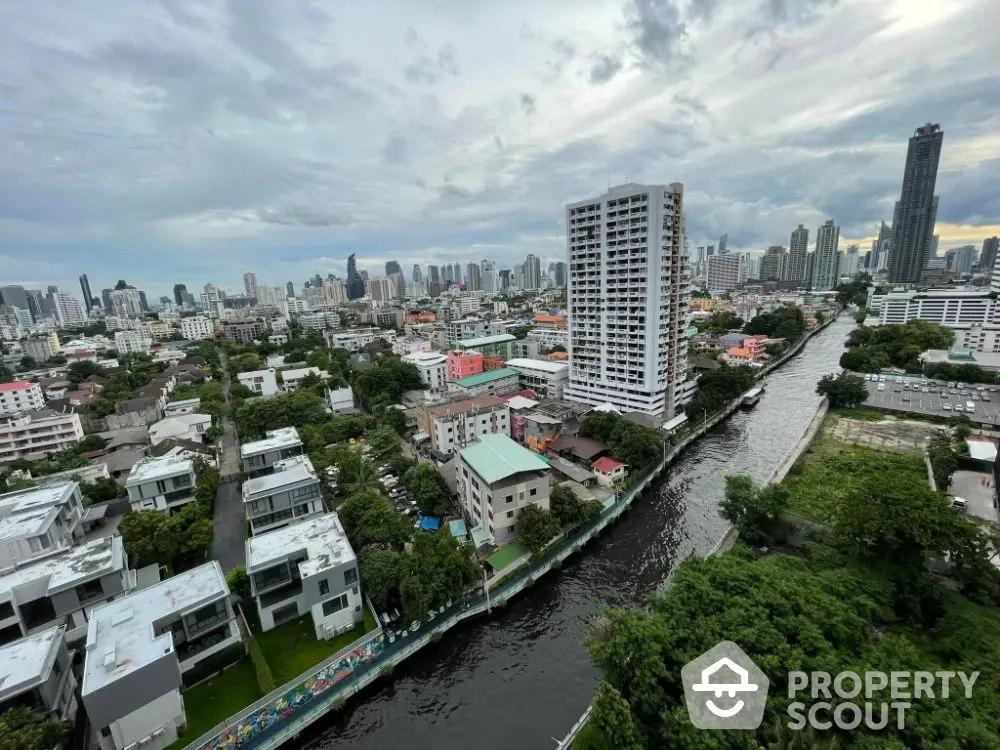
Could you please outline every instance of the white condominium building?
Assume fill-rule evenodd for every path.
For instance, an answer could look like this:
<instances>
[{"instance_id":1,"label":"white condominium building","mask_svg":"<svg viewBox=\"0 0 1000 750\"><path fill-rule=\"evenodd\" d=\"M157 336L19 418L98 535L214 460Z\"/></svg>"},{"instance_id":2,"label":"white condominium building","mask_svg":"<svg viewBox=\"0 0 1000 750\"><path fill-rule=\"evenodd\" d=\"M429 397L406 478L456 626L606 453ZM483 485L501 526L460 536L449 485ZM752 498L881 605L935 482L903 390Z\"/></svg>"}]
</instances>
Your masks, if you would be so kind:
<instances>
[{"instance_id":1,"label":"white condominium building","mask_svg":"<svg viewBox=\"0 0 1000 750\"><path fill-rule=\"evenodd\" d=\"M183 317L180 321L180 326L181 334L185 339L193 341L198 340L206 340L214 338L215 325L213 321L206 317L202 316Z\"/></svg>"},{"instance_id":2,"label":"white condominium building","mask_svg":"<svg viewBox=\"0 0 1000 750\"><path fill-rule=\"evenodd\" d=\"M66 450L84 438L84 433L79 414L70 412L65 414L43 412L0 414L0 464L21 459L36 460L46 455Z\"/></svg>"},{"instance_id":3,"label":"white condominium building","mask_svg":"<svg viewBox=\"0 0 1000 750\"><path fill-rule=\"evenodd\" d=\"M40 384L28 381L16 381L0 384L0 414L42 409L45 405L45 400Z\"/></svg>"},{"instance_id":4,"label":"white condominium building","mask_svg":"<svg viewBox=\"0 0 1000 750\"><path fill-rule=\"evenodd\" d=\"M723 292L739 289L748 278L748 269L743 255L739 253L729 253L725 255L715 255L707 258L707 288L712 291Z\"/></svg>"},{"instance_id":5,"label":"white condominium building","mask_svg":"<svg viewBox=\"0 0 1000 750\"><path fill-rule=\"evenodd\" d=\"M597 405L609 402L626 411L636 410L669 419L680 406L687 369L687 311L690 292L684 237L683 187L679 182L668 185L640 185L631 183L615 187L602 196L568 205L566 211L569 266L568 282L570 379L566 393L567 400Z\"/></svg>"}]
</instances>

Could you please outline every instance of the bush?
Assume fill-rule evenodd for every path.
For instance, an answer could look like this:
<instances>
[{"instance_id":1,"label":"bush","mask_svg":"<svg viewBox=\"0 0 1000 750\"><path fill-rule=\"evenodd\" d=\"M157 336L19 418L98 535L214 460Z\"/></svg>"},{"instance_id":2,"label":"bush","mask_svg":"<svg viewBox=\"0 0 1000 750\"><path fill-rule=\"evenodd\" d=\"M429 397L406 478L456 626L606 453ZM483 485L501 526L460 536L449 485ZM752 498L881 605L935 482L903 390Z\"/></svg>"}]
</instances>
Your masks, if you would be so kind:
<instances>
[{"instance_id":1,"label":"bush","mask_svg":"<svg viewBox=\"0 0 1000 750\"><path fill-rule=\"evenodd\" d=\"M228 667L237 663L246 657L246 649L243 643L237 643L199 662L194 666L182 674L182 681L185 687L190 687L210 677Z\"/></svg>"},{"instance_id":2,"label":"bush","mask_svg":"<svg viewBox=\"0 0 1000 750\"><path fill-rule=\"evenodd\" d=\"M263 695L267 695L274 691L277 687L273 675L256 638L251 634L248 639L249 650L250 656L253 662L259 688Z\"/></svg>"}]
</instances>

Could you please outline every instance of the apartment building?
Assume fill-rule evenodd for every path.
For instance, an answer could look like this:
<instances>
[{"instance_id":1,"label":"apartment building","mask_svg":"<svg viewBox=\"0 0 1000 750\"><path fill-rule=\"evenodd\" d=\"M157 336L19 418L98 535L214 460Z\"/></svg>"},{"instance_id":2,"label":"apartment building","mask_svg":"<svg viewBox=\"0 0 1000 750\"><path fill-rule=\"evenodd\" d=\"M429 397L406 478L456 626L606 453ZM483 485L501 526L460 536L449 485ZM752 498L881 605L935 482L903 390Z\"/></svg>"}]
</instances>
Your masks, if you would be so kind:
<instances>
[{"instance_id":1,"label":"apartment building","mask_svg":"<svg viewBox=\"0 0 1000 750\"><path fill-rule=\"evenodd\" d=\"M81 697L100 750L124 750L128 748L162 750L175 742L187 722L181 689L183 673L210 656L240 642L241 638L229 600L229 590L220 565L213 561L111 602L97 606L91 612L85 649Z\"/></svg>"},{"instance_id":2,"label":"apartment building","mask_svg":"<svg viewBox=\"0 0 1000 750\"><path fill-rule=\"evenodd\" d=\"M355 555L336 513L328 513L285 528L246 540L246 565L262 628L266 631L288 620L310 614L317 639L328 639L353 628L364 620L363 602Z\"/></svg>"},{"instance_id":3,"label":"apartment building","mask_svg":"<svg viewBox=\"0 0 1000 750\"><path fill-rule=\"evenodd\" d=\"M505 333L500 333L482 337L463 340L455 343L454 348L462 352L477 352L487 356L497 356L505 359L511 357L518 356L518 341L514 335ZM501 328L504 324L498 324Z\"/></svg>"},{"instance_id":4,"label":"apartment building","mask_svg":"<svg viewBox=\"0 0 1000 750\"><path fill-rule=\"evenodd\" d=\"M532 328L527 334L527 339L535 341L540 345L549 349L559 345L568 350L569 340L569 333L567 329Z\"/></svg>"},{"instance_id":5,"label":"apartment building","mask_svg":"<svg viewBox=\"0 0 1000 750\"><path fill-rule=\"evenodd\" d=\"M0 464L20 459L37 460L47 455L65 450L83 439L84 433L79 415L75 413L62 414L46 410L27 413L12 413L0 415Z\"/></svg>"},{"instance_id":6,"label":"apartment building","mask_svg":"<svg viewBox=\"0 0 1000 750\"><path fill-rule=\"evenodd\" d=\"M273 472L247 480L242 487L244 510L254 536L295 524L307 518L323 513L324 506L319 479L308 456L298 455L275 462Z\"/></svg>"},{"instance_id":7,"label":"apartment building","mask_svg":"<svg viewBox=\"0 0 1000 750\"><path fill-rule=\"evenodd\" d=\"M545 398L562 399L566 388L569 382L569 364L562 362L519 358L515 358L507 361L506 366L519 374L519 390L530 390Z\"/></svg>"},{"instance_id":8,"label":"apartment building","mask_svg":"<svg viewBox=\"0 0 1000 750\"><path fill-rule=\"evenodd\" d=\"M687 370L687 328L690 285L684 239L683 187L679 182L668 185L629 184L615 187L600 197L569 204L566 209L567 234L570 380L566 393L567 400L594 405L611 403L625 411L639 411L668 419L681 407Z\"/></svg>"},{"instance_id":9,"label":"apartment building","mask_svg":"<svg viewBox=\"0 0 1000 750\"><path fill-rule=\"evenodd\" d=\"M279 391L274 368L265 370L244 372L237 374L238 382L249 389L256 395L266 397L276 396Z\"/></svg>"},{"instance_id":10,"label":"apartment building","mask_svg":"<svg viewBox=\"0 0 1000 750\"><path fill-rule=\"evenodd\" d=\"M498 396L515 393L519 390L520 374L517 370L505 367L499 369L489 370L478 374L449 382L449 390L459 396L465 398L469 398L477 396L494 395Z\"/></svg>"},{"instance_id":11,"label":"apartment building","mask_svg":"<svg viewBox=\"0 0 1000 750\"><path fill-rule=\"evenodd\" d=\"M190 413L185 413L165 418L150 426L148 432L150 443L154 447L167 439L178 439L203 442L205 433L212 425L212 417L206 414Z\"/></svg>"},{"instance_id":12,"label":"apartment building","mask_svg":"<svg viewBox=\"0 0 1000 750\"><path fill-rule=\"evenodd\" d=\"M449 357L438 352L420 351L402 356L403 361L413 364L418 369L422 383L434 391L445 387L448 379L448 373Z\"/></svg>"},{"instance_id":13,"label":"apartment building","mask_svg":"<svg viewBox=\"0 0 1000 750\"><path fill-rule=\"evenodd\" d=\"M707 288L712 291L719 292L726 292L738 289L748 280L749 272L742 253L731 253L730 254L710 256L707 260Z\"/></svg>"},{"instance_id":14,"label":"apartment building","mask_svg":"<svg viewBox=\"0 0 1000 750\"><path fill-rule=\"evenodd\" d=\"M181 318L180 323L181 336L190 341L203 340L210 340L214 339L215 331L215 322L204 316L194 316Z\"/></svg>"},{"instance_id":15,"label":"apartment building","mask_svg":"<svg viewBox=\"0 0 1000 750\"><path fill-rule=\"evenodd\" d=\"M457 488L462 507L470 527L487 529L495 544L503 545L517 539L516 521L521 509L531 504L549 509L549 465L537 454L519 445L506 435L488 434L459 451L456 467Z\"/></svg>"},{"instance_id":16,"label":"apartment building","mask_svg":"<svg viewBox=\"0 0 1000 750\"><path fill-rule=\"evenodd\" d=\"M403 356L419 352L428 352L432 351L432 343L427 339L416 336L409 336L411 337L399 338L393 343L393 353L398 355Z\"/></svg>"},{"instance_id":17,"label":"apartment building","mask_svg":"<svg viewBox=\"0 0 1000 750\"><path fill-rule=\"evenodd\" d=\"M272 473L274 469L274 465L278 462L304 453L303 444L295 427L289 427L267 431L264 439L245 443L241 446L240 451L243 471L252 477Z\"/></svg>"},{"instance_id":18,"label":"apartment building","mask_svg":"<svg viewBox=\"0 0 1000 750\"><path fill-rule=\"evenodd\" d=\"M342 348L352 352L359 352L366 346L378 340L383 340L391 343L395 342L397 336L396 332L375 327L364 328L358 327L345 329L324 331L324 337L330 349Z\"/></svg>"},{"instance_id":19,"label":"apartment building","mask_svg":"<svg viewBox=\"0 0 1000 750\"><path fill-rule=\"evenodd\" d=\"M16 381L9 383L0 383L0 414L4 414L34 410L44 408L45 401L41 386L37 383L22 381Z\"/></svg>"},{"instance_id":20,"label":"apartment building","mask_svg":"<svg viewBox=\"0 0 1000 750\"><path fill-rule=\"evenodd\" d=\"M78 707L75 694L77 684L72 667L72 662L65 640L65 626L57 626L10 643L0 646L0 714L16 706L28 707L37 715L44 716L54 721L72 723L76 717Z\"/></svg>"},{"instance_id":21,"label":"apartment building","mask_svg":"<svg viewBox=\"0 0 1000 750\"><path fill-rule=\"evenodd\" d=\"M456 351L447 352L447 380L452 381L482 373L484 369L484 355L478 351Z\"/></svg>"},{"instance_id":22,"label":"apartment building","mask_svg":"<svg viewBox=\"0 0 1000 750\"><path fill-rule=\"evenodd\" d=\"M86 632L88 610L95 605L125 594L136 586L135 573L129 569L121 535L111 535L74 547L61 547L14 566L0 569L0 643L6 643L54 625L65 626L67 640L71 642L84 638Z\"/></svg>"},{"instance_id":23,"label":"apartment building","mask_svg":"<svg viewBox=\"0 0 1000 750\"><path fill-rule=\"evenodd\" d=\"M196 481L193 460L174 456L141 458L133 467L125 484L132 510L152 510L171 512L195 500L194 491Z\"/></svg>"},{"instance_id":24,"label":"apartment building","mask_svg":"<svg viewBox=\"0 0 1000 750\"><path fill-rule=\"evenodd\" d=\"M121 356L125 356L131 354L147 354L153 341L151 336L144 332L133 330L126 330L122 331L116 331L114 336L116 352Z\"/></svg>"},{"instance_id":25,"label":"apartment building","mask_svg":"<svg viewBox=\"0 0 1000 750\"><path fill-rule=\"evenodd\" d=\"M77 482L71 481L30 488L0 495L0 570L52 552L59 549L73 546L83 535L81 524L83 513L82 495Z\"/></svg>"},{"instance_id":26,"label":"apartment building","mask_svg":"<svg viewBox=\"0 0 1000 750\"><path fill-rule=\"evenodd\" d=\"M230 322L223 322L220 326L223 338L233 341L250 342L261 339L268 326L266 322L262 320L254 321Z\"/></svg>"},{"instance_id":27,"label":"apartment building","mask_svg":"<svg viewBox=\"0 0 1000 750\"><path fill-rule=\"evenodd\" d=\"M435 452L440 456L448 456L483 435L497 433L509 436L511 421L510 408L504 400L495 396L484 396L435 405L418 404L418 425L420 430L414 439L427 439Z\"/></svg>"},{"instance_id":28,"label":"apartment building","mask_svg":"<svg viewBox=\"0 0 1000 750\"><path fill-rule=\"evenodd\" d=\"M488 321L475 317L471 317L447 322L444 327L444 337L446 346L450 347L460 341L502 334L506 333L503 323L495 321Z\"/></svg>"}]
</instances>

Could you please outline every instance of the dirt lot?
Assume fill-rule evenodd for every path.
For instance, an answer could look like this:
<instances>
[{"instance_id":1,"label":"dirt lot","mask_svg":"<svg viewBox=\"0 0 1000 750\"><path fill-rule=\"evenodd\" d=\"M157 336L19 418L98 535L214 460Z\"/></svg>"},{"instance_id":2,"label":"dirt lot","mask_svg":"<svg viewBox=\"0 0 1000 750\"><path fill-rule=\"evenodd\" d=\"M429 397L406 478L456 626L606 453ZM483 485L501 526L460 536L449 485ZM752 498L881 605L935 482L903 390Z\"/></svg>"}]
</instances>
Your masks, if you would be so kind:
<instances>
[{"instance_id":1,"label":"dirt lot","mask_svg":"<svg viewBox=\"0 0 1000 750\"><path fill-rule=\"evenodd\" d=\"M879 450L898 452L923 452L926 443L935 433L948 429L943 425L936 425L925 422L887 418L880 421L856 420L837 415L828 415L821 430L821 438L842 443L867 446Z\"/></svg>"}]
</instances>

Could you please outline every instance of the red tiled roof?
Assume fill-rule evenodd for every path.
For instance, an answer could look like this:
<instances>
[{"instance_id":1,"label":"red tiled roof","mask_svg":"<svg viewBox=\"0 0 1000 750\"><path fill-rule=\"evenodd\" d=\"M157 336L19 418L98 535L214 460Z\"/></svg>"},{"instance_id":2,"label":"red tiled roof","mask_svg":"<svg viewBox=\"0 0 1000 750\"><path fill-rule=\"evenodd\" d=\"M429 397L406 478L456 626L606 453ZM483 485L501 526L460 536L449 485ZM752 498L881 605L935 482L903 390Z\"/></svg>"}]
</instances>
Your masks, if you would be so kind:
<instances>
[{"instance_id":1,"label":"red tiled roof","mask_svg":"<svg viewBox=\"0 0 1000 750\"><path fill-rule=\"evenodd\" d=\"M8 392L25 389L33 386L37 386L39 384L25 381L15 381L13 382L0 384L0 392Z\"/></svg>"},{"instance_id":2,"label":"red tiled roof","mask_svg":"<svg viewBox=\"0 0 1000 750\"><path fill-rule=\"evenodd\" d=\"M592 464L594 469L603 473L609 474L623 466L624 464L609 457L602 457Z\"/></svg>"}]
</instances>

